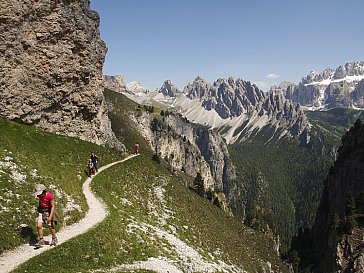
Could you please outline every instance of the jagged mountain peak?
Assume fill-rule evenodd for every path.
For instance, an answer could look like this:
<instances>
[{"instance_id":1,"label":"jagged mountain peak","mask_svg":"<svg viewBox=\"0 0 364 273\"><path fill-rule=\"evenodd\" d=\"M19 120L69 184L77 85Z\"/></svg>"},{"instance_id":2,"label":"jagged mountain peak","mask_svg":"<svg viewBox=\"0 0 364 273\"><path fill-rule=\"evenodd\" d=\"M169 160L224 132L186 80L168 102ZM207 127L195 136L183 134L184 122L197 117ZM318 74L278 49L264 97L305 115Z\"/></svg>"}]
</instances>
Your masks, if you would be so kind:
<instances>
[{"instance_id":1,"label":"jagged mountain peak","mask_svg":"<svg viewBox=\"0 0 364 273\"><path fill-rule=\"evenodd\" d=\"M360 76L364 75L364 61L357 61L359 62L351 61L353 62L348 62L344 65L341 65L335 70L334 79L342 79L348 76Z\"/></svg>"},{"instance_id":2,"label":"jagged mountain peak","mask_svg":"<svg viewBox=\"0 0 364 273\"><path fill-rule=\"evenodd\" d=\"M323 72L319 73L313 70L310 71L308 75L302 78L302 84L309 84L315 82L320 82L325 80L330 79L334 76L335 70L334 70L331 68L326 68Z\"/></svg>"},{"instance_id":3,"label":"jagged mountain peak","mask_svg":"<svg viewBox=\"0 0 364 273\"><path fill-rule=\"evenodd\" d=\"M311 110L311 111L336 108L351 108L364 110L363 89L360 83L364 78L364 61L358 61L356 62L347 62L346 64L338 66L335 70L331 68L327 68L320 73L312 71L306 76L302 78L301 82L297 85L288 85L272 86L270 90L279 90L285 94L286 98L290 99L297 103L301 104L306 110Z\"/></svg>"},{"instance_id":4,"label":"jagged mountain peak","mask_svg":"<svg viewBox=\"0 0 364 273\"><path fill-rule=\"evenodd\" d=\"M161 88L157 89L157 92L161 93L165 96L174 97L179 93L181 93L181 92L175 84L170 80L165 80Z\"/></svg>"},{"instance_id":5,"label":"jagged mountain peak","mask_svg":"<svg viewBox=\"0 0 364 273\"><path fill-rule=\"evenodd\" d=\"M243 79L239 78L235 79L234 77L230 77L226 78L220 78L216 80L213 84L214 86L218 86L222 85L227 87L228 86L232 88L243 87L244 89L246 85L253 85L248 81L244 81Z\"/></svg>"},{"instance_id":6,"label":"jagged mountain peak","mask_svg":"<svg viewBox=\"0 0 364 273\"><path fill-rule=\"evenodd\" d=\"M193 101L197 101L205 110L203 115L200 109L188 106L184 108L185 115L192 121L219 128L220 127L226 128L221 130L228 143L233 143L238 140L247 138L249 135L266 126L277 126L288 132L292 135L301 136L308 126L308 122L302 109L286 98L282 92L276 91L265 93L256 86L250 82L231 77L218 79L211 85L199 79L190 84L185 87L184 92L189 99ZM308 143L307 137L303 142Z\"/></svg>"},{"instance_id":7,"label":"jagged mountain peak","mask_svg":"<svg viewBox=\"0 0 364 273\"><path fill-rule=\"evenodd\" d=\"M211 84L209 83L204 79L200 76L197 76L193 82L192 83L188 83L188 85L184 87L183 93L186 94L187 97L191 99L200 99L208 96L208 92L211 87Z\"/></svg>"},{"instance_id":8,"label":"jagged mountain peak","mask_svg":"<svg viewBox=\"0 0 364 273\"><path fill-rule=\"evenodd\" d=\"M244 80L240 78L219 78L212 85L200 76L198 76L184 88L182 92L175 86L171 80L167 80L163 83L162 87L153 92L144 95L131 94L130 98L140 103L144 103L151 100L161 103L169 107L173 107L189 120L198 123L223 131L223 135L228 143L232 143L248 138L254 131L254 134L266 126L278 128L279 126L280 138L288 133L292 135L299 136L308 128L308 123L301 108L295 105L284 96L283 92L277 90L266 93L259 89L256 85Z\"/></svg>"},{"instance_id":9,"label":"jagged mountain peak","mask_svg":"<svg viewBox=\"0 0 364 273\"><path fill-rule=\"evenodd\" d=\"M139 95L142 93L148 93L149 90L140 82L138 81L132 81L127 83L125 82L125 78L121 75L115 75L111 76L109 75L105 75L103 76L104 80L104 87L117 92L126 93L132 95Z\"/></svg>"},{"instance_id":10,"label":"jagged mountain peak","mask_svg":"<svg viewBox=\"0 0 364 273\"><path fill-rule=\"evenodd\" d=\"M104 84L105 88L107 88L114 91L121 92L126 92L126 85L124 77L121 75L103 75Z\"/></svg>"},{"instance_id":11,"label":"jagged mountain peak","mask_svg":"<svg viewBox=\"0 0 364 273\"><path fill-rule=\"evenodd\" d=\"M200 76L197 76L194 80L194 82L200 82L198 81L206 82L205 79Z\"/></svg>"},{"instance_id":12,"label":"jagged mountain peak","mask_svg":"<svg viewBox=\"0 0 364 273\"><path fill-rule=\"evenodd\" d=\"M304 84L315 84L319 83L328 85L330 83L325 80L331 80L335 81L344 80L348 77L359 76L364 76L364 61L351 61L339 66L335 69L330 68L326 68L325 70L320 73L318 73L313 70L312 69L307 76L303 77L301 83Z\"/></svg>"},{"instance_id":13,"label":"jagged mountain peak","mask_svg":"<svg viewBox=\"0 0 364 273\"><path fill-rule=\"evenodd\" d=\"M128 92L137 93L143 93L147 92L147 89L141 82L137 81L132 81L126 84L126 89Z\"/></svg>"}]
</instances>

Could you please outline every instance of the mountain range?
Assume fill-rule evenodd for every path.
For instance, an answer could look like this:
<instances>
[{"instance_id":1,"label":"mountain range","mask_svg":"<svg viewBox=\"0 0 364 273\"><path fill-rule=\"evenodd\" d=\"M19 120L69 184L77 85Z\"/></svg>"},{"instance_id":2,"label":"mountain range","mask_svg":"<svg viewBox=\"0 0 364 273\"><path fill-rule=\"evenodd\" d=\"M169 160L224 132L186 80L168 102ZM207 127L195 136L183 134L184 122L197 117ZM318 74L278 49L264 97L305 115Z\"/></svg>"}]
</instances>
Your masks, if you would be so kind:
<instances>
[{"instance_id":1,"label":"mountain range","mask_svg":"<svg viewBox=\"0 0 364 273\"><path fill-rule=\"evenodd\" d=\"M225 79L219 79L212 84L208 83L202 77L198 77L191 83L189 83L182 92L169 80L165 81L160 89L155 92L136 93L130 92L124 92L125 95L137 102L143 104L152 104L154 103L175 109L190 121L204 125L216 130L226 139L227 143L231 144L237 141L242 141L254 136L267 126L275 128L275 133L272 137L279 138L286 135L299 137L303 143L309 142L308 135L309 126L302 109L285 98L281 92L264 93L255 85L243 80L231 78ZM108 88L114 87L107 80L104 85Z\"/></svg>"},{"instance_id":2,"label":"mountain range","mask_svg":"<svg viewBox=\"0 0 364 273\"><path fill-rule=\"evenodd\" d=\"M364 62L349 62L335 69L327 68L321 74L312 71L297 84L289 82L283 82L277 86L272 86L270 91L266 93L260 90L258 86L247 81L232 78L220 79L211 84L198 76L192 83L188 83L181 92L170 80L165 81L161 87L154 92L149 92L144 88L127 88L126 82L121 82L116 88L138 103L151 104L155 103L173 108L189 120L209 127L218 131L226 140L228 144L248 139L253 137L267 127L274 128L275 134L272 135L272 139L288 136L299 137L301 143L306 144L310 143L310 125L303 110L326 110L334 108L364 109ZM104 76L105 87L115 90L115 86L112 82L112 76ZM139 82L137 86L143 86Z\"/></svg>"},{"instance_id":3,"label":"mountain range","mask_svg":"<svg viewBox=\"0 0 364 273\"><path fill-rule=\"evenodd\" d=\"M101 76L107 47L99 35L100 17L90 9L90 1L59 1L37 0L11 1L1 0L0 27L0 94L0 202L1 252L10 250L35 238L34 221L34 197L31 193L35 183L43 183L54 192L64 228L81 220L88 210L82 191L83 171L90 152L97 152L101 166L118 161L130 152L135 142L141 145L141 155L99 174L93 179L92 190L105 201L108 211L106 219L96 228L22 265L15 272L46 272L50 261L58 265L51 270L59 272L91 272L133 270L187 272L289 272L288 262L296 269L301 268L303 272L335 272L339 269L361 270L363 264L362 245L363 228L362 165L363 127L360 120L347 132L355 120L363 118L362 110L363 84L363 62L350 62L335 69L327 69L319 74L312 72L298 84L285 82L266 93L250 82L240 79L222 78L210 83L198 76L181 91L168 79L156 92L150 92L139 82L126 83L122 76Z\"/></svg>"},{"instance_id":4,"label":"mountain range","mask_svg":"<svg viewBox=\"0 0 364 273\"><path fill-rule=\"evenodd\" d=\"M283 92L286 97L296 103L298 103L307 110L325 110L339 107L356 109L360 110L364 110L364 61L359 61L357 62L349 62L344 65L341 65L335 69L329 68L320 73L313 71L310 72L307 76L303 77L300 83L296 84L289 82L284 82L277 86L272 86L271 90Z\"/></svg>"}]
</instances>

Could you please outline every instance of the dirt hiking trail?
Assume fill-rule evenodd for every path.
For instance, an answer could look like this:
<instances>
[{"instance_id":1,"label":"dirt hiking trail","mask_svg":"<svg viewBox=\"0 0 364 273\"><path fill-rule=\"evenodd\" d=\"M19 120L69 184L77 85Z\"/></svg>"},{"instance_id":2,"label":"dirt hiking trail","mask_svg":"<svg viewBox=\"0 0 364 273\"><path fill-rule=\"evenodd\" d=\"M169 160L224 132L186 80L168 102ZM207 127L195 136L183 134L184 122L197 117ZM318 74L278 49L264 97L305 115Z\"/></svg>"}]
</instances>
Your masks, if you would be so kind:
<instances>
[{"instance_id":1,"label":"dirt hiking trail","mask_svg":"<svg viewBox=\"0 0 364 273\"><path fill-rule=\"evenodd\" d=\"M96 197L91 190L90 185L92 178L87 178L83 185L83 193L85 196L89 209L84 218L75 224L63 228L57 233L58 243L56 247L77 236L86 232L104 220L108 213L106 208L102 201ZM28 244L24 244L13 250L3 253L0 257L0 267L2 273L10 272L18 266L31 258L36 256L46 251L53 249L54 248L47 245L35 250L34 246ZM98 172L95 176L99 173L112 166L126 161L139 155L131 155L122 160L114 162L99 168ZM51 242L51 235L45 237L45 241Z\"/></svg>"}]
</instances>

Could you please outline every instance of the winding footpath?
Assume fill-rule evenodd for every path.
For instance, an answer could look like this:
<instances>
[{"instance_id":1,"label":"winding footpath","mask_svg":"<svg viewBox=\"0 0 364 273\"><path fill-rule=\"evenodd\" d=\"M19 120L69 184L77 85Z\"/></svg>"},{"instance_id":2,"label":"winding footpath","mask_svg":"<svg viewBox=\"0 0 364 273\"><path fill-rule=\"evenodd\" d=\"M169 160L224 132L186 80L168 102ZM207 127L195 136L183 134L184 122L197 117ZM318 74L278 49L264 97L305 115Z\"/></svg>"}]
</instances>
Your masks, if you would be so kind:
<instances>
[{"instance_id":1,"label":"winding footpath","mask_svg":"<svg viewBox=\"0 0 364 273\"><path fill-rule=\"evenodd\" d=\"M58 243L57 247L70 239L86 232L104 220L108 213L106 208L100 199L97 198L91 190L90 185L92 178L87 178L83 185L83 190L89 209L84 218L78 222L74 224L61 229L57 234L59 243ZM18 266L31 258L36 256L46 251L53 249L54 248L47 245L39 249L35 250L34 247L28 244L24 244L13 250L3 253L0 257L0 271L3 273L12 271ZM114 162L99 168L98 173L94 176L106 169L116 164L118 164L137 156L139 155L131 155L122 160ZM46 241L50 241L50 237L48 238L44 237Z\"/></svg>"}]
</instances>

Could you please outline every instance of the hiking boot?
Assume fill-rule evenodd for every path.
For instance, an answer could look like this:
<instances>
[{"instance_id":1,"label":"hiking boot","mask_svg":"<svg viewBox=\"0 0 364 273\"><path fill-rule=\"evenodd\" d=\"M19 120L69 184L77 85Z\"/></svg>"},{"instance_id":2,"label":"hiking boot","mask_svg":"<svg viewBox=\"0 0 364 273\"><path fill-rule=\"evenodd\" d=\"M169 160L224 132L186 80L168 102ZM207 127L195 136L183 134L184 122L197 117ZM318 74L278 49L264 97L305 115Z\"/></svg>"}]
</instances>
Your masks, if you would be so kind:
<instances>
[{"instance_id":1,"label":"hiking boot","mask_svg":"<svg viewBox=\"0 0 364 273\"><path fill-rule=\"evenodd\" d=\"M34 246L37 248L39 248L43 246L44 244L45 246L45 242L43 238L40 239L39 238L37 242Z\"/></svg>"},{"instance_id":2,"label":"hiking boot","mask_svg":"<svg viewBox=\"0 0 364 273\"><path fill-rule=\"evenodd\" d=\"M52 242L51 240L50 246L56 246L58 242L58 241L57 237L52 237Z\"/></svg>"}]
</instances>

